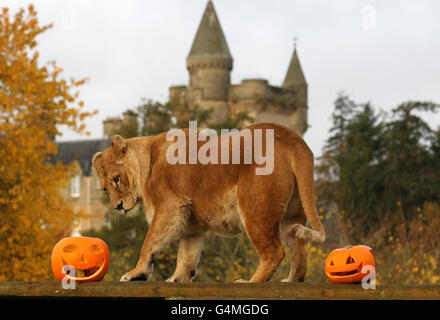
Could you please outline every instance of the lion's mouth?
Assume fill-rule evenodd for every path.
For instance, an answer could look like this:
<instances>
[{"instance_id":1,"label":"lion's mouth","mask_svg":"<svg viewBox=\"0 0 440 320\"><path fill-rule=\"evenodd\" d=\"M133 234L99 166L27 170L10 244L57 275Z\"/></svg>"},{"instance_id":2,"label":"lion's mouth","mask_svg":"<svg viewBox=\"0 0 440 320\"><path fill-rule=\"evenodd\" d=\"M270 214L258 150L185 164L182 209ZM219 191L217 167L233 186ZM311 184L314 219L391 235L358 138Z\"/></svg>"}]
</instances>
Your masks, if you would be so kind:
<instances>
[{"instance_id":1,"label":"lion's mouth","mask_svg":"<svg viewBox=\"0 0 440 320\"><path fill-rule=\"evenodd\" d=\"M89 268L84 269L76 268L66 263L63 258L63 271L66 275L69 278L77 280L86 280L96 275L102 270L104 266L104 262L102 262L100 266L93 266ZM74 271L74 276L70 274ZM72 269L69 268L65 269L65 267L71 267Z\"/></svg>"},{"instance_id":2,"label":"lion's mouth","mask_svg":"<svg viewBox=\"0 0 440 320\"><path fill-rule=\"evenodd\" d=\"M133 205L130 209L124 209L124 212L125 214L129 212L135 208L138 204L139 203L141 202L141 198L142 197L138 196L137 195L135 203Z\"/></svg>"}]
</instances>

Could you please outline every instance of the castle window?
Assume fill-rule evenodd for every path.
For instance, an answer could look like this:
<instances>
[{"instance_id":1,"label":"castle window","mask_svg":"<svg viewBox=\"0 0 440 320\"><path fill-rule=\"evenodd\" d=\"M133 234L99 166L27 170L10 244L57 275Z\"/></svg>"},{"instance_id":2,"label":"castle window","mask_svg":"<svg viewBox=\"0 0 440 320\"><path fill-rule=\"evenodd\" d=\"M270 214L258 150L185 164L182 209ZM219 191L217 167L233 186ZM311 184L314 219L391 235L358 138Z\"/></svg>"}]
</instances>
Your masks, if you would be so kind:
<instances>
[{"instance_id":1,"label":"castle window","mask_svg":"<svg viewBox=\"0 0 440 320\"><path fill-rule=\"evenodd\" d=\"M72 198L76 198L80 197L80 185L81 181L80 179L80 175L75 175L71 180L71 196Z\"/></svg>"}]
</instances>

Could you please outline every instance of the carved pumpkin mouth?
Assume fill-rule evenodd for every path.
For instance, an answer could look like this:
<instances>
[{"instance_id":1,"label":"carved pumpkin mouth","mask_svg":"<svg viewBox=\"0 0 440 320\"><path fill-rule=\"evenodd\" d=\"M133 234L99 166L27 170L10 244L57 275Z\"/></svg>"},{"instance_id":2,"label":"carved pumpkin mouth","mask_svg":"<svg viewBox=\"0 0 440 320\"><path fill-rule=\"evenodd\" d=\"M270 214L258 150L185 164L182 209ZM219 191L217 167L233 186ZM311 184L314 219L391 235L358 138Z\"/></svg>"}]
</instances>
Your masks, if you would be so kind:
<instances>
[{"instance_id":1,"label":"carved pumpkin mouth","mask_svg":"<svg viewBox=\"0 0 440 320\"><path fill-rule=\"evenodd\" d=\"M85 269L75 268L75 277L69 275L69 273L66 273L66 276L71 279L80 280L87 280L91 278L100 273L104 266L105 262L106 261L103 261L100 266L93 266L89 268ZM63 271L65 266L69 266L74 267L69 264L67 263L66 263L64 259L63 260Z\"/></svg>"},{"instance_id":2,"label":"carved pumpkin mouth","mask_svg":"<svg viewBox=\"0 0 440 320\"><path fill-rule=\"evenodd\" d=\"M347 276L354 275L361 272L362 270L362 263L360 263L356 269L350 271L336 272L330 272L330 275L333 276L342 277Z\"/></svg>"}]
</instances>

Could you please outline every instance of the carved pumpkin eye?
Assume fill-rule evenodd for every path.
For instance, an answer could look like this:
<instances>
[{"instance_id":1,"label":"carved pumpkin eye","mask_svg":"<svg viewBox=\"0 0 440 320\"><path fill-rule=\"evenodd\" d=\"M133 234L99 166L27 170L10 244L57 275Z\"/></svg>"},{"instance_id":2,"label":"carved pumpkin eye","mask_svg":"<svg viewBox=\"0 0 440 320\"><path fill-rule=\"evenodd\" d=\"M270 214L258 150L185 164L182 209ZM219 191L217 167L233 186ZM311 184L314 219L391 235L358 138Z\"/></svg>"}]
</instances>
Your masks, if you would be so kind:
<instances>
[{"instance_id":1,"label":"carved pumpkin eye","mask_svg":"<svg viewBox=\"0 0 440 320\"><path fill-rule=\"evenodd\" d=\"M334 264L333 259L332 261L331 259L330 266L334 266Z\"/></svg>"},{"instance_id":2,"label":"carved pumpkin eye","mask_svg":"<svg viewBox=\"0 0 440 320\"><path fill-rule=\"evenodd\" d=\"M63 251L67 253L70 253L76 250L77 248L77 246L73 244L71 244L63 248Z\"/></svg>"},{"instance_id":3,"label":"carved pumpkin eye","mask_svg":"<svg viewBox=\"0 0 440 320\"><path fill-rule=\"evenodd\" d=\"M350 264L355 263L355 261L350 255L347 259L346 264Z\"/></svg>"},{"instance_id":4,"label":"carved pumpkin eye","mask_svg":"<svg viewBox=\"0 0 440 320\"><path fill-rule=\"evenodd\" d=\"M97 244L93 245L90 247L90 251L93 253L98 254L103 252L103 248L102 250L98 245L95 245Z\"/></svg>"}]
</instances>

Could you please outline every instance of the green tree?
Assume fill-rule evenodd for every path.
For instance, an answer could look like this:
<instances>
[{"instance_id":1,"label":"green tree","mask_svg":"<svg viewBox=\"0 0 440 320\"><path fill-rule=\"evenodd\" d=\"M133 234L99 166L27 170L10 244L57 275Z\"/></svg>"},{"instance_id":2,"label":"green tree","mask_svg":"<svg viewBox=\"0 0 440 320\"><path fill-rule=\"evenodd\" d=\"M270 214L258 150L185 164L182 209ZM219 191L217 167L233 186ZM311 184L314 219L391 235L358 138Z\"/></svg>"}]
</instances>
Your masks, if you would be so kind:
<instances>
[{"instance_id":1,"label":"green tree","mask_svg":"<svg viewBox=\"0 0 440 320\"><path fill-rule=\"evenodd\" d=\"M183 103L179 103L175 101L171 101L164 104L162 103L144 99L142 104L137 107L138 112L141 122L141 128L139 132L141 136L149 135L153 135L170 130L172 128L183 128L188 127L188 123L190 120L197 121L198 125L206 125L212 114L212 109L202 109L197 105Z\"/></svg>"},{"instance_id":2,"label":"green tree","mask_svg":"<svg viewBox=\"0 0 440 320\"><path fill-rule=\"evenodd\" d=\"M233 114L227 115L229 116L220 121L210 124L210 128L215 129L219 135L221 133L221 129L243 129L246 124L253 121L253 118L245 111L240 111L240 112Z\"/></svg>"},{"instance_id":3,"label":"green tree","mask_svg":"<svg viewBox=\"0 0 440 320\"><path fill-rule=\"evenodd\" d=\"M212 120L213 109L202 109L198 104L180 103L177 101L170 101L164 104L156 101L148 100L144 99L142 104L136 108L141 122L141 128L139 132L140 136L148 135L152 135L167 131L173 128L187 128L190 121L197 121L198 128L206 126L215 130L220 134L220 129L239 129L243 128L245 124L253 121L253 119L246 111L242 111L235 114L228 115L225 119L218 121Z\"/></svg>"},{"instance_id":4,"label":"green tree","mask_svg":"<svg viewBox=\"0 0 440 320\"><path fill-rule=\"evenodd\" d=\"M353 233L366 232L374 221L377 221L380 210L377 205L382 193L384 178L382 167L384 149L383 126L380 115L375 113L370 104L357 104L342 94L335 100L335 110L332 115L333 125L330 130L332 134L328 139L324 149L324 155L320 160L320 165L316 167L319 178L317 185L320 206L329 210L338 210L339 224L342 229L345 241L351 238Z\"/></svg>"},{"instance_id":5,"label":"green tree","mask_svg":"<svg viewBox=\"0 0 440 320\"><path fill-rule=\"evenodd\" d=\"M437 135L421 117L414 114L416 112L434 112L439 106L428 102L407 102L400 105L392 111L391 119L384 113L376 113L369 103L358 104L341 94L335 102L335 110L333 114L333 125L317 170L318 176L317 186L319 191L320 204L328 210L336 207L343 231L346 239L359 239L376 227L390 214L399 211L403 218L411 218L417 208L422 208L425 201L439 201L438 161L436 161L436 148Z\"/></svg>"},{"instance_id":6,"label":"green tree","mask_svg":"<svg viewBox=\"0 0 440 320\"><path fill-rule=\"evenodd\" d=\"M386 165L385 170L387 174L387 184L384 200L390 210L398 205L401 209L405 218L410 218L416 207L422 208L425 201L438 201L440 192L439 176L437 171L438 167L435 152L436 135L429 125L417 112L426 114L437 111L440 105L429 102L410 101L401 104L392 110L393 119L387 123L386 134Z\"/></svg>"},{"instance_id":7,"label":"green tree","mask_svg":"<svg viewBox=\"0 0 440 320\"><path fill-rule=\"evenodd\" d=\"M386 176L384 175L383 166L384 144L383 125L368 103L361 106L359 110L353 117L347 127L347 134L342 149L342 153L337 156L336 160L339 165L339 181L340 191L339 204L344 213L345 220L355 221L356 225L350 225L355 230L368 231L370 224L377 223L381 210L380 205Z\"/></svg>"}]
</instances>

